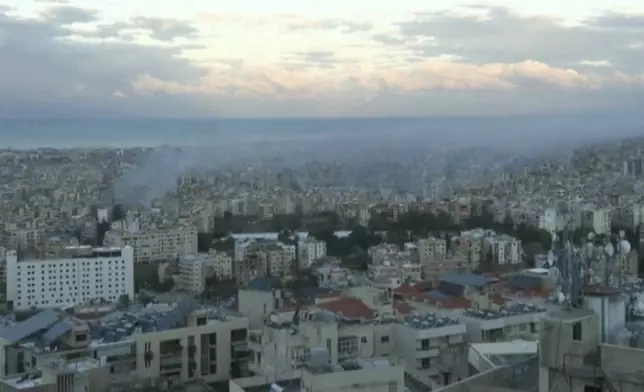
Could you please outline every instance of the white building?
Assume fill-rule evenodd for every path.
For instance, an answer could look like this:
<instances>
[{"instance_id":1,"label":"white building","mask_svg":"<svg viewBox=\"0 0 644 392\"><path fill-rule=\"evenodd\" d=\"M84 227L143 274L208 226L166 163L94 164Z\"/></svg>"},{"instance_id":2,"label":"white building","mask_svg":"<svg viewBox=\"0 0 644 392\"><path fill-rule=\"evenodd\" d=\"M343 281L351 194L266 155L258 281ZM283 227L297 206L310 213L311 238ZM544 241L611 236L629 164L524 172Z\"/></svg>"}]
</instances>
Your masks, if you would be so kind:
<instances>
[{"instance_id":1,"label":"white building","mask_svg":"<svg viewBox=\"0 0 644 392\"><path fill-rule=\"evenodd\" d=\"M611 209L607 208L595 208L591 206L585 206L581 213L581 226L593 230L597 234L610 234L611 230Z\"/></svg>"},{"instance_id":2,"label":"white building","mask_svg":"<svg viewBox=\"0 0 644 392\"><path fill-rule=\"evenodd\" d=\"M137 264L157 264L165 262L175 261L179 255L194 254L198 253L198 241L197 228L190 226L188 227L177 227L166 229L159 229L142 232L137 232L133 233L119 230L111 230L106 233L104 242L106 246L131 246L134 251L134 262Z\"/></svg>"},{"instance_id":3,"label":"white building","mask_svg":"<svg viewBox=\"0 0 644 392\"><path fill-rule=\"evenodd\" d=\"M7 251L7 299L13 301L14 309L29 309L33 307L63 307L101 298L115 303L123 294L134 298L133 259L133 251L132 247L116 248L103 248L77 247L65 249L70 257L50 260L20 260L16 251Z\"/></svg>"},{"instance_id":4,"label":"white building","mask_svg":"<svg viewBox=\"0 0 644 392\"><path fill-rule=\"evenodd\" d=\"M178 283L179 288L195 295L201 294L204 290L208 271L208 269L213 267L213 259L207 254L199 254L195 255L189 255L181 256L178 263L179 275L177 283Z\"/></svg>"},{"instance_id":5,"label":"white building","mask_svg":"<svg viewBox=\"0 0 644 392\"><path fill-rule=\"evenodd\" d=\"M500 235L496 236L492 236L484 238L484 253L486 254L491 253L495 263L500 265L505 264L518 264L522 262L522 248L521 241L508 235Z\"/></svg>"},{"instance_id":6,"label":"white building","mask_svg":"<svg viewBox=\"0 0 644 392\"><path fill-rule=\"evenodd\" d=\"M538 216L538 227L551 233L558 232L557 218L558 220L556 208L549 208L544 211Z\"/></svg>"},{"instance_id":7,"label":"white building","mask_svg":"<svg viewBox=\"0 0 644 392\"><path fill-rule=\"evenodd\" d=\"M233 276L233 271L232 258L222 252L211 251L209 254L197 254L180 256L178 264L179 272L178 284L181 289L194 294L200 294L205 290L207 278L214 275L221 279L231 279Z\"/></svg>"},{"instance_id":8,"label":"white building","mask_svg":"<svg viewBox=\"0 0 644 392\"><path fill-rule=\"evenodd\" d=\"M306 239L308 240L298 242L298 262L300 268L309 268L312 262L318 259L325 257L327 252L326 242L312 239Z\"/></svg>"}]
</instances>

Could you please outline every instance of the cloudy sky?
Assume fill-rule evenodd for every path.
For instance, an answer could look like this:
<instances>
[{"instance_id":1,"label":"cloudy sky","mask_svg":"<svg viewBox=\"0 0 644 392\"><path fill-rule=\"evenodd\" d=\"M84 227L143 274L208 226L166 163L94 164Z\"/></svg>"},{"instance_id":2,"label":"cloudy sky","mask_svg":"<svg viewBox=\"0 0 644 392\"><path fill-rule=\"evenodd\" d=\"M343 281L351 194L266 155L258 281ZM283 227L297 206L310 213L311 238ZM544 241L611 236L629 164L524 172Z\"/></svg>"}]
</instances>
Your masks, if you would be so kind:
<instances>
[{"instance_id":1,"label":"cloudy sky","mask_svg":"<svg viewBox=\"0 0 644 392\"><path fill-rule=\"evenodd\" d=\"M0 0L0 117L57 116L228 117L439 116L539 114L543 113L637 111L644 106L644 1L624 0L477 0L463 2L455 0L327 0L323 1L267 0Z\"/></svg>"}]
</instances>

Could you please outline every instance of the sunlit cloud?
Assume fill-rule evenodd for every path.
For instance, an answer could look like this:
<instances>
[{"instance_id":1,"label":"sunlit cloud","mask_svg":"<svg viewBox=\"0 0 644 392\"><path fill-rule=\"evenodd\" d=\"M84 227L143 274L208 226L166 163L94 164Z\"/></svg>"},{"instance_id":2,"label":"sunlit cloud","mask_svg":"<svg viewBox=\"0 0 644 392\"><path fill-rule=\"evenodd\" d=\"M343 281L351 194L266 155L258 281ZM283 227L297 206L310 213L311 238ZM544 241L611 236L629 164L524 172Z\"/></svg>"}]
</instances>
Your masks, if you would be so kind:
<instances>
[{"instance_id":1,"label":"sunlit cloud","mask_svg":"<svg viewBox=\"0 0 644 392\"><path fill-rule=\"evenodd\" d=\"M196 112L216 111L218 115L261 116L286 102L298 102L297 116L319 112L320 105L329 108L325 115L375 115L364 107L373 103L399 108L406 102L414 115L442 114L436 106L427 107L426 102L450 102L452 113L485 111L499 98L499 113L525 112L534 96L553 98L540 100L539 110L561 110L563 92L567 97L566 106L591 107L602 101L601 94L610 93L623 98L610 100L615 105L630 105L643 98L644 9L627 9L632 2L591 1L594 13L569 10L550 0L535 6L516 1L488 1L475 6L450 0L436 9L420 1L406 0L394 3L375 0L367 13L345 2L330 1L324 9L284 0L261 6L249 0L223 6L214 13L208 1L196 0L181 7L162 3L143 14L145 0L139 6L120 0L103 5L74 1L23 1L0 4L0 102L18 102L26 107L41 104L42 97L59 98L60 106L77 102L115 110L150 111L144 115L163 114L178 107L163 107L176 100L193 103ZM480 102L465 98L470 91Z\"/></svg>"}]
</instances>

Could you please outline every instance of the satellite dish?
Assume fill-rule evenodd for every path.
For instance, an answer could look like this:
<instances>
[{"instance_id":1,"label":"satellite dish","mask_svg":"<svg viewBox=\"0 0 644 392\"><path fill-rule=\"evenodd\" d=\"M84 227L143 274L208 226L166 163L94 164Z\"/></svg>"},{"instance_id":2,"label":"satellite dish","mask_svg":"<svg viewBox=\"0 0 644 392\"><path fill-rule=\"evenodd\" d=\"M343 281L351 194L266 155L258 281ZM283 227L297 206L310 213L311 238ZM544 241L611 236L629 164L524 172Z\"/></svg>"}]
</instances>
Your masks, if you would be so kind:
<instances>
[{"instance_id":1,"label":"satellite dish","mask_svg":"<svg viewBox=\"0 0 644 392\"><path fill-rule=\"evenodd\" d=\"M610 257L614 256L615 252L615 250L612 244L611 243L607 243L604 247L604 251L607 256Z\"/></svg>"},{"instance_id":2,"label":"satellite dish","mask_svg":"<svg viewBox=\"0 0 644 392\"><path fill-rule=\"evenodd\" d=\"M630 242L624 239L622 239L619 243L619 250L620 254L625 255L629 254L631 252L632 248Z\"/></svg>"}]
</instances>

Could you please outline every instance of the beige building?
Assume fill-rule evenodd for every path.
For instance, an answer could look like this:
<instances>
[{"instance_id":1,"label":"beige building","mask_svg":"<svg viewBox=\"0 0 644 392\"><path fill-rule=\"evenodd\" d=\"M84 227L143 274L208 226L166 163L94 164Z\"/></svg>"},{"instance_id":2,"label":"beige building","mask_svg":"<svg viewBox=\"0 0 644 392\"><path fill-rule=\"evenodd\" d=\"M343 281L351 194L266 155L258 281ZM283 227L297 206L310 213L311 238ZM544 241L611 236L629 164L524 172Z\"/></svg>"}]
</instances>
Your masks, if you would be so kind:
<instances>
[{"instance_id":1,"label":"beige building","mask_svg":"<svg viewBox=\"0 0 644 392\"><path fill-rule=\"evenodd\" d=\"M255 390L265 390L275 392L282 392L286 390L295 390L303 392L357 392L367 390L378 392L405 392L405 386L404 368L398 361L388 358L363 359L352 361L348 361L338 365L330 365L327 353L322 349L318 349L312 354L319 359L309 361L299 370L293 373L293 378L277 381L273 383L265 383L265 378L259 377L231 380L229 384L229 392L241 392Z\"/></svg>"},{"instance_id":2,"label":"beige building","mask_svg":"<svg viewBox=\"0 0 644 392\"><path fill-rule=\"evenodd\" d=\"M320 297L312 306L287 309L280 306L281 298L276 297L278 291L255 291L251 294L254 304L249 345L254 355L248 367L256 374L264 376L272 380L288 379L306 366L314 349L323 347L327 350L332 367L351 361L385 356L400 359L410 377L426 386L439 385L451 382L463 372L458 367L464 356L463 344L466 326L457 319L448 317L439 317L431 313L410 314L411 309L391 299L386 291L364 286L352 287L345 295ZM245 311L252 306L244 304L251 302L246 293L240 295L240 310ZM262 313L263 309L271 313Z\"/></svg>"},{"instance_id":3,"label":"beige building","mask_svg":"<svg viewBox=\"0 0 644 392\"><path fill-rule=\"evenodd\" d=\"M249 358L247 342L248 328L248 319L238 314L220 309L202 307L189 299L184 299L173 305L156 304L144 308L134 308L125 314L119 312L106 315L98 324L88 324L76 318L51 310L41 312L24 321L5 328L0 332L0 376L5 378L38 371L53 360L72 357L78 360L97 359L109 364L109 384L115 386L130 386L137 383L156 385L160 383L177 384L199 379L208 383L222 381L243 375Z\"/></svg>"},{"instance_id":4,"label":"beige building","mask_svg":"<svg viewBox=\"0 0 644 392\"><path fill-rule=\"evenodd\" d=\"M158 229L142 232L130 232L118 230L111 230L106 233L104 242L105 246L131 246L134 250L134 260L135 264L156 264L167 262L176 261L178 256L194 254L198 253L197 231L196 227L188 226L186 227L177 227L165 229Z\"/></svg>"}]
</instances>

